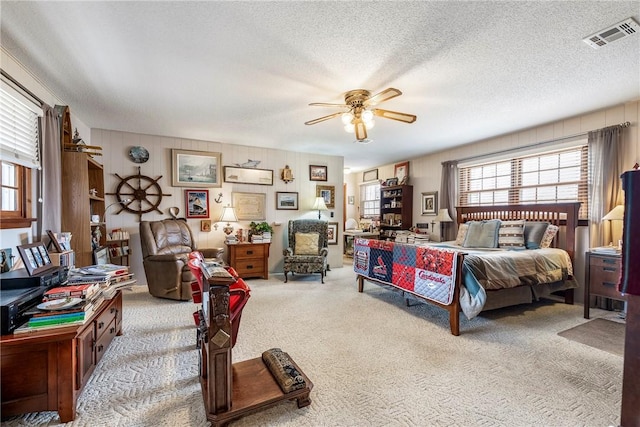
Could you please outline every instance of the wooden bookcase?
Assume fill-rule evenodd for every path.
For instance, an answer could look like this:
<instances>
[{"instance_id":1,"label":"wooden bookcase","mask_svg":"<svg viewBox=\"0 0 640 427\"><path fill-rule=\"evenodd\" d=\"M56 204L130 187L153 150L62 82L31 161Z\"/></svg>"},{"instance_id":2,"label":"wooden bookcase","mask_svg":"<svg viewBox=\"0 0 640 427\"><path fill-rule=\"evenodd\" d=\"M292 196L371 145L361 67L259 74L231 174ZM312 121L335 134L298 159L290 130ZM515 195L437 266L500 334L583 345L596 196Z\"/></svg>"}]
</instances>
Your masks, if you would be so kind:
<instances>
[{"instance_id":1,"label":"wooden bookcase","mask_svg":"<svg viewBox=\"0 0 640 427\"><path fill-rule=\"evenodd\" d=\"M412 227L413 195L413 187L409 185L399 185L397 186L385 186L381 187L380 200L380 239L391 239L394 232L402 230L407 230Z\"/></svg>"},{"instance_id":2,"label":"wooden bookcase","mask_svg":"<svg viewBox=\"0 0 640 427\"><path fill-rule=\"evenodd\" d=\"M129 257L130 253L129 239L112 239L106 241L106 245L108 248L111 263L126 266L130 265Z\"/></svg>"},{"instance_id":3,"label":"wooden bookcase","mask_svg":"<svg viewBox=\"0 0 640 427\"><path fill-rule=\"evenodd\" d=\"M75 252L77 267L93 264L93 250L97 247L104 246L106 241L103 219L105 210L103 166L88 153L75 151L65 151L64 146L72 141L69 108L65 106L55 106L60 120L61 138L62 142L61 151L61 160L62 166L61 177L62 205L61 232L72 232L71 247ZM94 245L93 239L96 229L100 229L100 237ZM91 220L92 215L97 215L99 219L98 223ZM92 189L96 190L95 196L89 193Z\"/></svg>"}]
</instances>

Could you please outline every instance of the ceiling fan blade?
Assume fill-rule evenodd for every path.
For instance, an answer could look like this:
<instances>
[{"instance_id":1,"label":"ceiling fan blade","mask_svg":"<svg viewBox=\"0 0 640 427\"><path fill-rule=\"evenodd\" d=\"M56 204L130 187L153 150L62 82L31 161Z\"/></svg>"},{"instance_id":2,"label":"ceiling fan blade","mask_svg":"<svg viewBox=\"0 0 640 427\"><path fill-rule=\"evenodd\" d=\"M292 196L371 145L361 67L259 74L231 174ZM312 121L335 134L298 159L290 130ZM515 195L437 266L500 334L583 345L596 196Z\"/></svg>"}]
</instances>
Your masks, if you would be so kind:
<instances>
[{"instance_id":1,"label":"ceiling fan blade","mask_svg":"<svg viewBox=\"0 0 640 427\"><path fill-rule=\"evenodd\" d=\"M350 108L349 106L345 104L325 103L310 103L309 106L317 106L326 107L345 108Z\"/></svg>"},{"instance_id":2,"label":"ceiling fan blade","mask_svg":"<svg viewBox=\"0 0 640 427\"><path fill-rule=\"evenodd\" d=\"M305 125L311 125L328 120L339 116L343 114L342 112L337 112L332 114L318 118L305 122Z\"/></svg>"},{"instance_id":3,"label":"ceiling fan blade","mask_svg":"<svg viewBox=\"0 0 640 427\"><path fill-rule=\"evenodd\" d=\"M367 133L365 123L359 120L354 123L355 127L355 131L356 139L359 141L365 140L367 137Z\"/></svg>"},{"instance_id":4,"label":"ceiling fan blade","mask_svg":"<svg viewBox=\"0 0 640 427\"><path fill-rule=\"evenodd\" d=\"M411 123L415 122L417 118L415 115L387 110L381 109L374 109L373 111L374 115L381 117L395 120L407 123Z\"/></svg>"},{"instance_id":5,"label":"ceiling fan blade","mask_svg":"<svg viewBox=\"0 0 640 427\"><path fill-rule=\"evenodd\" d=\"M375 105L381 103L398 96L402 95L402 92L400 90L393 88L388 88L370 97L364 101L364 105Z\"/></svg>"}]
</instances>

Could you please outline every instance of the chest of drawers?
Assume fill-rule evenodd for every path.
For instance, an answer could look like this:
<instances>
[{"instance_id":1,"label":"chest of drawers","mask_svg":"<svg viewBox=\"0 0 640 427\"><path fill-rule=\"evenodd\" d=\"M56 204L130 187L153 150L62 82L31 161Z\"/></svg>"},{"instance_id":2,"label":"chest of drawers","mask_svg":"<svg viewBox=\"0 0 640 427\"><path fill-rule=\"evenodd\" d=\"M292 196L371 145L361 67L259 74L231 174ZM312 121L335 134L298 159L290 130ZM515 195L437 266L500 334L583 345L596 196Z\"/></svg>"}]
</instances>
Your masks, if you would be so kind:
<instances>
[{"instance_id":1,"label":"chest of drawers","mask_svg":"<svg viewBox=\"0 0 640 427\"><path fill-rule=\"evenodd\" d=\"M584 304L584 317L589 319L590 297L594 295L623 301L627 298L618 291L618 284L620 276L621 260L621 256L617 254L608 254L593 252L587 252L585 262L586 266Z\"/></svg>"},{"instance_id":2,"label":"chest of drawers","mask_svg":"<svg viewBox=\"0 0 640 427\"><path fill-rule=\"evenodd\" d=\"M270 243L239 243L241 244L228 245L228 264L233 267L241 278L259 278L268 279L268 265L269 249Z\"/></svg>"}]
</instances>

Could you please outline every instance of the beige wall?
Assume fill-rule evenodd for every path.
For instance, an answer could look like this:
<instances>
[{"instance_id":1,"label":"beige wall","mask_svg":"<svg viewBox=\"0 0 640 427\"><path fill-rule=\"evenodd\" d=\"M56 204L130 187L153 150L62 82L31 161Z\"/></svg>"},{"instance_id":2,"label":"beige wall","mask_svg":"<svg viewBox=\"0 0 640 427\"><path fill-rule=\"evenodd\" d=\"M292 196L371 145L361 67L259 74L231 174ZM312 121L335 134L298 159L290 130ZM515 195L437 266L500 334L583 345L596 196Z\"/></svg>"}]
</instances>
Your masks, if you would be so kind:
<instances>
[{"instance_id":1,"label":"beige wall","mask_svg":"<svg viewBox=\"0 0 640 427\"><path fill-rule=\"evenodd\" d=\"M155 220L169 217L168 210L172 206L180 209L180 218L185 216L185 187L171 187L171 149L221 152L223 165L242 164L249 159L260 160L259 168L274 170L274 186L223 183L221 188L209 188L211 219L213 223L220 217L223 205L231 204L231 192L266 193L266 221L271 224L280 223L274 229L270 251L269 268L270 272L282 272L283 250L286 246L285 238L287 223L290 219L307 218L317 218L317 211L311 211L316 192L316 184L335 186L335 208L322 213L322 219L338 223L340 237L343 231L343 157L293 152L246 146L233 145L216 142L185 139L174 137L147 135L110 130L92 129L92 144L103 147L102 160L105 172L105 192L114 192L120 180L114 174L124 178L137 174L139 165L141 174L154 179L162 176L158 183L168 196L164 196L159 207L162 213L152 212L143 215L143 220ZM139 281L144 282L140 245L138 216L128 212L116 213L119 209L115 206L107 211L107 229L121 228L130 232L132 252L131 266ZM224 234L221 226L216 230L205 232L200 231L200 219L189 219L188 222L196 237L199 248L224 247ZM299 200L299 210L275 210L275 199L277 191L298 192ZM133 163L127 156L131 146L143 146L150 152L150 160L142 164ZM341 267L343 242L339 237L337 245L329 245L329 263L331 267ZM309 164L327 166L328 182L309 181ZM287 164L293 171L294 181L286 185L280 178L281 171ZM232 224L236 230L240 228L247 229L250 221ZM115 196L108 195L106 201L107 206L116 201ZM217 204L212 201L222 192L222 203Z\"/></svg>"},{"instance_id":2,"label":"beige wall","mask_svg":"<svg viewBox=\"0 0 640 427\"><path fill-rule=\"evenodd\" d=\"M475 142L449 150L410 159L410 184L414 186L413 216L414 224L433 217L421 215L420 200L422 192L440 191L441 175L441 165L442 161L462 159L552 140L584 133L593 130L629 121L632 125L625 129L621 153L627 161L630 170L636 161L640 164L640 137L638 127L640 120L640 101L634 100L629 102L579 116L561 120L541 126ZM588 248L588 232L584 226L578 232L578 240L576 250L576 261L574 269L579 282L583 284L584 268L584 253ZM393 176L395 164L378 165L379 176L382 180ZM354 173L354 187L362 181L362 173ZM577 301L582 301L581 287L576 296ZM436 225L434 232L438 239L439 230Z\"/></svg>"}]
</instances>

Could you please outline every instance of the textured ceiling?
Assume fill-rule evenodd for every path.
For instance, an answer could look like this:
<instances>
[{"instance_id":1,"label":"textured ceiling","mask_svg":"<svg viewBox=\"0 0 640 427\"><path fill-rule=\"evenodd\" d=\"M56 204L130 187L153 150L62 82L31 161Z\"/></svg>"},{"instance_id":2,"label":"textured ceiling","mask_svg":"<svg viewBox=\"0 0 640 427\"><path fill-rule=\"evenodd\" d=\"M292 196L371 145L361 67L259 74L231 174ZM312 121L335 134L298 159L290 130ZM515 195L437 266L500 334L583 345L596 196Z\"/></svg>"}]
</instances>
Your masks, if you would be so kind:
<instances>
[{"instance_id":1,"label":"textured ceiling","mask_svg":"<svg viewBox=\"0 0 640 427\"><path fill-rule=\"evenodd\" d=\"M640 1L428 2L16 2L1 1L1 46L31 71L90 127L345 156L345 166L358 170L389 163L603 108L640 97L640 35L628 37L596 51L582 42L582 38L631 16L640 23ZM367 145L354 144L354 136L344 132L339 118L306 127L303 122L337 111L330 108L307 106L311 102L343 103L343 93L360 87L376 92L388 87L399 88L404 94L383 104L381 108L416 114L417 122L409 124L378 118Z\"/></svg>"}]
</instances>

